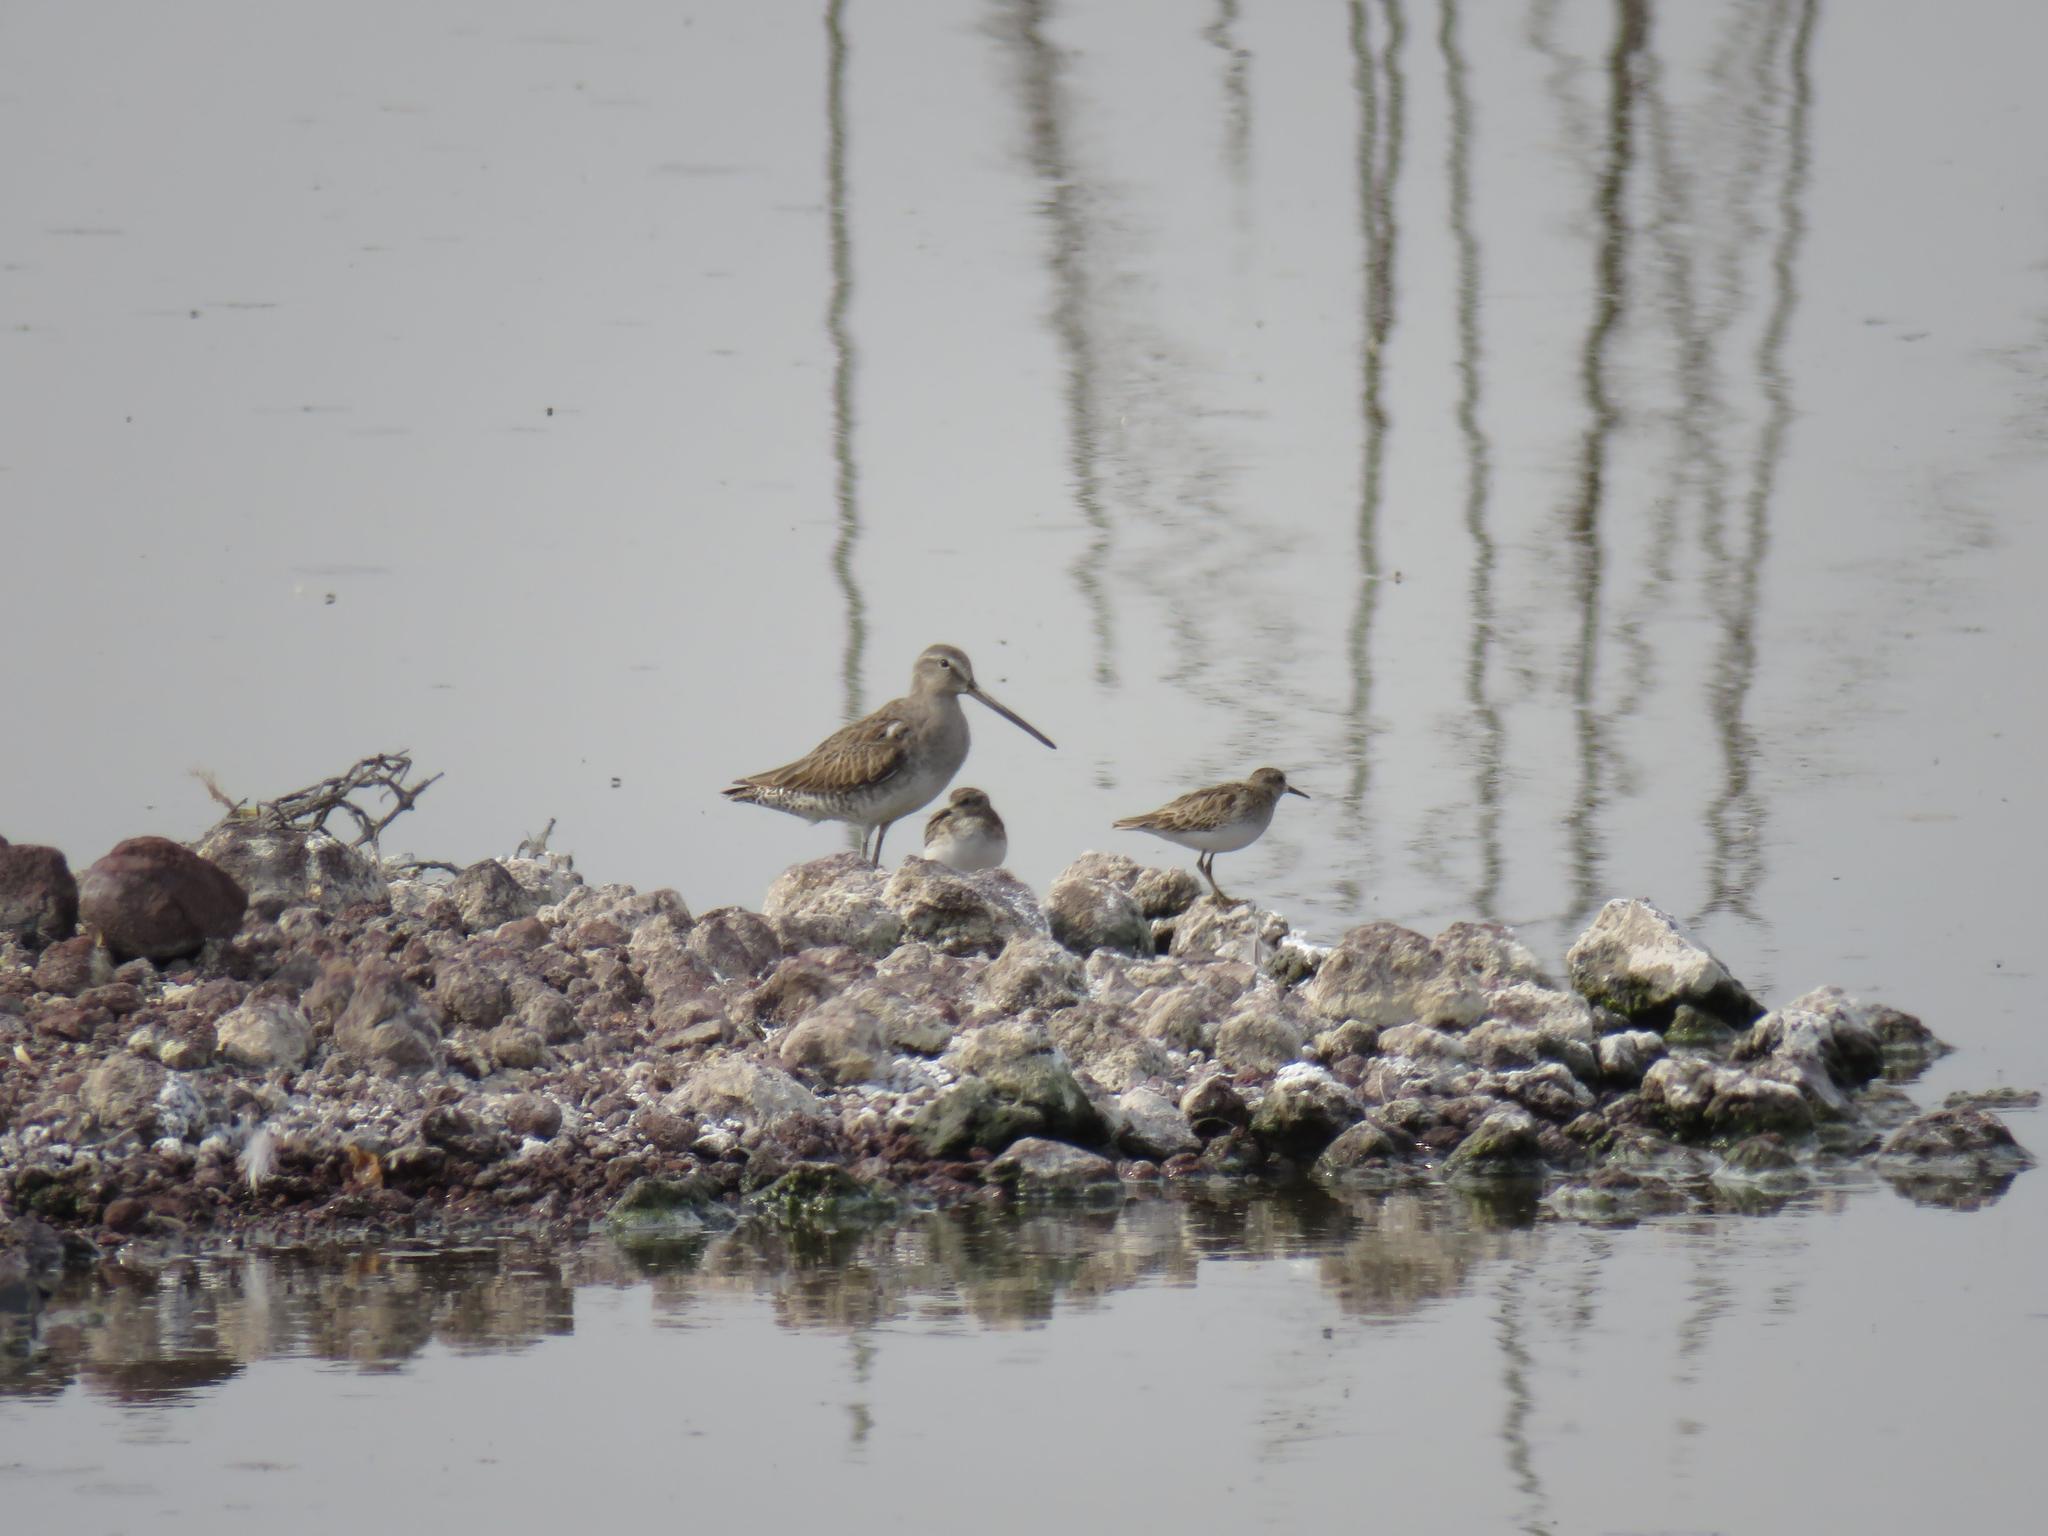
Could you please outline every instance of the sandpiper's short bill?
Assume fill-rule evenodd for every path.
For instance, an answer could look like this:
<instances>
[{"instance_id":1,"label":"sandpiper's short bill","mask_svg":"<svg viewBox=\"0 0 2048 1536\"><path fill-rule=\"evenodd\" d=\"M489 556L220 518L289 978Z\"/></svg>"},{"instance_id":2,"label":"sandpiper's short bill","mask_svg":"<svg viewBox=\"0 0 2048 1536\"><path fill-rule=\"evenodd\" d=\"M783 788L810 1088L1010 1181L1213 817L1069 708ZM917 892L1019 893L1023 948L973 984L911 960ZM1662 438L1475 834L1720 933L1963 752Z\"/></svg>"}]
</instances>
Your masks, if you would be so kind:
<instances>
[{"instance_id":1,"label":"sandpiper's short bill","mask_svg":"<svg viewBox=\"0 0 2048 1536\"><path fill-rule=\"evenodd\" d=\"M873 833L872 861L879 866L882 841L892 823L923 808L947 786L964 762L970 743L969 728L958 699L963 693L974 698L1052 749L1053 741L977 686L969 657L953 645L927 646L914 665L910 692L837 731L803 757L777 768L741 778L721 792L734 801L761 805L815 821L842 821L863 828L862 851L867 854L868 833Z\"/></svg>"},{"instance_id":2,"label":"sandpiper's short bill","mask_svg":"<svg viewBox=\"0 0 2048 1536\"><path fill-rule=\"evenodd\" d=\"M1008 846L1005 825L983 790L967 786L952 790L947 805L932 814L925 822L923 856L965 873L999 867L1005 859Z\"/></svg>"},{"instance_id":3,"label":"sandpiper's short bill","mask_svg":"<svg viewBox=\"0 0 2048 1536\"><path fill-rule=\"evenodd\" d=\"M1309 798L1304 791L1289 785L1282 771L1263 766L1245 780L1222 783L1185 793L1155 811L1115 821L1116 829L1140 830L1201 852L1196 865L1220 901L1230 901L1215 880L1212 864L1217 853L1243 849L1259 838L1270 824L1278 800L1284 793Z\"/></svg>"}]
</instances>

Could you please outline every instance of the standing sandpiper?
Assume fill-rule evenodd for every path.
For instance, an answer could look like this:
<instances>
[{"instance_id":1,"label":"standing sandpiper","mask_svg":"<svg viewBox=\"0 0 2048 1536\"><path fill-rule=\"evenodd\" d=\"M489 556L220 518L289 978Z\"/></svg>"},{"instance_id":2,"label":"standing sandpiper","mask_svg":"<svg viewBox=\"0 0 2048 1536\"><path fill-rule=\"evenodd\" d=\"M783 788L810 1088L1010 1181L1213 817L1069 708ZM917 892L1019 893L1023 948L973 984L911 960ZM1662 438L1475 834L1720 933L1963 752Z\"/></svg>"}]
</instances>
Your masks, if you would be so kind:
<instances>
[{"instance_id":1,"label":"standing sandpiper","mask_svg":"<svg viewBox=\"0 0 2048 1536\"><path fill-rule=\"evenodd\" d=\"M924 856L962 872L974 872L1000 866L1007 854L1007 838L1004 824L985 792L977 788L963 787L952 790L947 805L931 815L924 828Z\"/></svg>"},{"instance_id":2,"label":"standing sandpiper","mask_svg":"<svg viewBox=\"0 0 2048 1536\"><path fill-rule=\"evenodd\" d=\"M891 823L924 807L948 784L963 763L969 748L969 727L958 698L964 692L1051 748L1055 743L977 686L968 656L953 645L927 646L914 664L911 691L832 734L805 756L778 768L740 778L721 793L736 801L762 805L812 821L840 820L863 828L862 853L867 853L867 832L874 831L873 863L879 867L881 843Z\"/></svg>"},{"instance_id":3,"label":"standing sandpiper","mask_svg":"<svg viewBox=\"0 0 2048 1536\"><path fill-rule=\"evenodd\" d=\"M1182 846L1202 850L1197 864L1219 901L1230 901L1217 884L1212 868L1216 853L1244 849L1261 836L1270 824L1277 801L1283 793L1309 798L1306 793L1288 784L1285 775L1278 769L1262 766L1246 780L1223 783L1183 794L1155 811L1117 821L1115 828L1145 831Z\"/></svg>"}]
</instances>

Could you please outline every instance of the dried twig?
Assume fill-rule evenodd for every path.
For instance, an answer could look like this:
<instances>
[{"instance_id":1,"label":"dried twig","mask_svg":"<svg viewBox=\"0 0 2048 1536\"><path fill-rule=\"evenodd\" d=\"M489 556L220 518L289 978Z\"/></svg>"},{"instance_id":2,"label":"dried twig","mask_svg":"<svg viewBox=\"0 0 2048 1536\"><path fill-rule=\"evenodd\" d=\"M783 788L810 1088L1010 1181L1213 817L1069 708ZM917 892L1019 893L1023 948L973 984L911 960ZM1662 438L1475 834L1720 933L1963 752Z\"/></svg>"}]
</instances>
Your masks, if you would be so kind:
<instances>
[{"instance_id":1,"label":"dried twig","mask_svg":"<svg viewBox=\"0 0 2048 1536\"><path fill-rule=\"evenodd\" d=\"M375 853L381 835L399 816L413 808L421 794L443 775L437 773L410 785L404 782L413 769L408 750L365 757L345 772L299 790L257 804L253 814L274 824L326 832L329 818L339 812L354 824L355 836L348 840L351 847L369 846ZM230 808L231 813L240 811L244 802L229 801L208 776L200 775L212 795ZM388 809L378 806L371 796L383 796L389 803Z\"/></svg>"}]
</instances>

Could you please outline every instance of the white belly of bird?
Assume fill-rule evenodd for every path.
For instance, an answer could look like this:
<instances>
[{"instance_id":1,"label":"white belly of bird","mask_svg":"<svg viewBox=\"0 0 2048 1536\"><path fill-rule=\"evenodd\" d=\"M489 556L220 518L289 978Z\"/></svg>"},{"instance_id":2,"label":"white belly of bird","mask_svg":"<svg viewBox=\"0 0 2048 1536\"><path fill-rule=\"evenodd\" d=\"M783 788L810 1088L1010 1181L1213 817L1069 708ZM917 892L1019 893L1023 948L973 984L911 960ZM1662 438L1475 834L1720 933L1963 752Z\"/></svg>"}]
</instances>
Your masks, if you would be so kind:
<instances>
[{"instance_id":1,"label":"white belly of bird","mask_svg":"<svg viewBox=\"0 0 2048 1536\"><path fill-rule=\"evenodd\" d=\"M958 771L960 760L937 759L912 764L859 805L855 814L850 814L844 819L869 826L895 822L925 807L944 790Z\"/></svg>"},{"instance_id":2,"label":"white belly of bird","mask_svg":"<svg viewBox=\"0 0 2048 1536\"><path fill-rule=\"evenodd\" d=\"M947 865L962 872L973 872L1000 866L1007 854L1007 839L1005 835L992 835L984 828L977 827L962 835L956 835L943 831L925 844L924 857Z\"/></svg>"},{"instance_id":3,"label":"white belly of bird","mask_svg":"<svg viewBox=\"0 0 2048 1536\"><path fill-rule=\"evenodd\" d=\"M1144 829L1153 835L1201 852L1216 853L1241 850L1259 838L1271 823L1274 807L1269 803L1262 812L1210 828L1178 830Z\"/></svg>"}]
</instances>

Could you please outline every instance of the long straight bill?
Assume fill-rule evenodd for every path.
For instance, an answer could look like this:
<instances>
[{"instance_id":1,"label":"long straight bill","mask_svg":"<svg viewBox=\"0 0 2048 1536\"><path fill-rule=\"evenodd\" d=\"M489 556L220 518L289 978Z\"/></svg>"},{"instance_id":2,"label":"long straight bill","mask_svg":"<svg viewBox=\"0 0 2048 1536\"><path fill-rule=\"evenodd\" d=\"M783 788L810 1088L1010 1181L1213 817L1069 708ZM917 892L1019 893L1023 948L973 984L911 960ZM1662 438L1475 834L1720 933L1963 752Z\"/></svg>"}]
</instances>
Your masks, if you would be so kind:
<instances>
[{"instance_id":1,"label":"long straight bill","mask_svg":"<svg viewBox=\"0 0 2048 1536\"><path fill-rule=\"evenodd\" d=\"M974 698L1048 747L1056 750L1056 744L1041 732L1018 715L977 687L968 689Z\"/></svg>"}]
</instances>

